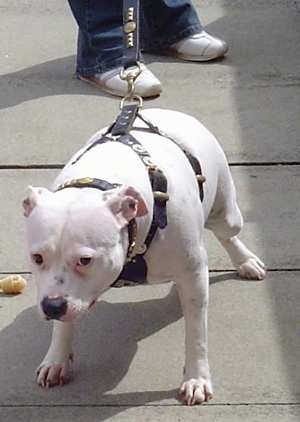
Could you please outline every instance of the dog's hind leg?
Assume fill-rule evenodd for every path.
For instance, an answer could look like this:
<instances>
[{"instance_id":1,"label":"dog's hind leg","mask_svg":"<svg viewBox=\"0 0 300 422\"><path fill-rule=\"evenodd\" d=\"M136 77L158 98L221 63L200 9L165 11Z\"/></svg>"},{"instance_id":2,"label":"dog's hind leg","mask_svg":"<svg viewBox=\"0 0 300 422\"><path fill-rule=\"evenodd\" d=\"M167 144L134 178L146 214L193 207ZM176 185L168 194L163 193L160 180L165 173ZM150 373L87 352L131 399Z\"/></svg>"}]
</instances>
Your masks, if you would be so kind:
<instances>
[{"instance_id":1,"label":"dog's hind leg","mask_svg":"<svg viewBox=\"0 0 300 422\"><path fill-rule=\"evenodd\" d=\"M265 276L266 272L264 263L241 242L237 237L243 225L243 220L242 215L236 201L236 197L235 188L228 168L225 173L221 172L223 178L221 188L218 188L215 203L212 211L206 222L205 227L211 230L223 246L227 252L239 275L244 278L256 280L262 280Z\"/></svg>"},{"instance_id":2,"label":"dog's hind leg","mask_svg":"<svg viewBox=\"0 0 300 422\"><path fill-rule=\"evenodd\" d=\"M264 263L253 253L235 236L226 239L220 236L219 233L215 233L216 236L222 245L223 245L231 259L239 275L243 278L251 279L256 280L262 280L265 276L266 272Z\"/></svg>"}]
</instances>

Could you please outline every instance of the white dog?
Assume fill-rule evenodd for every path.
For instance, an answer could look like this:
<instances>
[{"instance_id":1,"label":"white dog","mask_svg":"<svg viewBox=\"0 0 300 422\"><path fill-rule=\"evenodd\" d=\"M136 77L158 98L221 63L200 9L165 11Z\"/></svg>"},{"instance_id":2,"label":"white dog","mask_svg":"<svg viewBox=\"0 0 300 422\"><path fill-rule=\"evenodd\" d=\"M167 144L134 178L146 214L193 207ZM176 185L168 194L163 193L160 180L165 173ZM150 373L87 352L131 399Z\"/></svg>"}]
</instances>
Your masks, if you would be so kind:
<instances>
[{"instance_id":1,"label":"white dog","mask_svg":"<svg viewBox=\"0 0 300 422\"><path fill-rule=\"evenodd\" d=\"M119 142L92 143L101 137L103 130L94 135L85 147L78 152L63 169L54 183L52 191L42 188L29 188L28 197L23 203L27 224L28 247L32 269L38 288L38 307L43 320L54 319L52 340L45 358L37 370L37 383L46 387L65 383L69 376L69 366L73 355L72 342L74 321L88 310L119 276L126 261L141 252L155 213L154 196L149 177L148 168L134 149ZM178 290L185 320L186 336L186 353L184 377L180 390L183 400L190 405L207 401L211 398L213 393L207 355L207 330L208 274L206 251L203 242L203 227L212 230L227 252L241 277L260 280L265 276L264 264L236 236L242 226L242 216L236 203L235 190L225 156L213 135L194 118L180 112L158 109L148 109L140 113L167 136L153 132L138 116L130 133L146 150L151 158L150 168L153 162L167 178L167 193L156 193L159 205L166 203L166 208L158 206L157 213L162 212L163 225L157 231L144 257L147 265L147 283L174 282ZM200 200L199 187L194 171L182 148L190 152L199 162L206 180L203 185L204 199ZM83 183L93 179L100 180L115 184L112 189L104 191ZM131 234L128 227L133 220L136 224ZM77 188L81 182L85 188Z\"/></svg>"}]
</instances>

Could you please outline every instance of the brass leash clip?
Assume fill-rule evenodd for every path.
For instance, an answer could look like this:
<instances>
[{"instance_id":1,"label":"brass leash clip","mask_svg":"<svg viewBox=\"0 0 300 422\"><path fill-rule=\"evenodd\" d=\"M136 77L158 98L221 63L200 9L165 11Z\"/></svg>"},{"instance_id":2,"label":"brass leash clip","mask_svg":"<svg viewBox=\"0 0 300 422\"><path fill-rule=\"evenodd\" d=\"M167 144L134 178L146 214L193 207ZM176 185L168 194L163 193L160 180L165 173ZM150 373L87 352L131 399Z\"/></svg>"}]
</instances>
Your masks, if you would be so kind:
<instances>
[{"instance_id":1,"label":"brass leash clip","mask_svg":"<svg viewBox=\"0 0 300 422\"><path fill-rule=\"evenodd\" d=\"M138 108L142 107L143 102L142 97L134 93L134 84L137 78L141 73L142 72L142 68L140 62L136 61L136 67L134 68L130 68L130 70L125 70L125 68L121 68L120 75L119 75L121 79L127 82L127 93L122 99L120 103L120 109L122 109L125 101L131 102L136 101L138 104Z\"/></svg>"}]
</instances>

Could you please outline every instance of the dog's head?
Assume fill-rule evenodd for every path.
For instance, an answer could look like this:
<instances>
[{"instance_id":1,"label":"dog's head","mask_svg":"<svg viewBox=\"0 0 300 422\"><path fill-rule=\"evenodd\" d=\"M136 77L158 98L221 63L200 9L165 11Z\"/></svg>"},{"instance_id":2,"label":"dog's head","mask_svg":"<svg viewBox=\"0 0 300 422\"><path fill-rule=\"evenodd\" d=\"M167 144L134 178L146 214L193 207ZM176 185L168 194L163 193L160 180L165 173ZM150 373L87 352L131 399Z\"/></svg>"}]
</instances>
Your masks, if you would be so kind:
<instances>
[{"instance_id":1,"label":"dog's head","mask_svg":"<svg viewBox=\"0 0 300 422\"><path fill-rule=\"evenodd\" d=\"M133 187L123 187L104 192L94 189L82 189L70 188L54 193L44 188L37 188L29 187L28 196L23 202L24 214L27 218L27 235L28 249L32 272L37 283L38 291L38 308L43 319L56 319L62 321L72 321L87 310L98 298L116 279L120 273L125 261L128 243L127 225L133 218L146 215L148 210L141 196Z\"/></svg>"}]
</instances>

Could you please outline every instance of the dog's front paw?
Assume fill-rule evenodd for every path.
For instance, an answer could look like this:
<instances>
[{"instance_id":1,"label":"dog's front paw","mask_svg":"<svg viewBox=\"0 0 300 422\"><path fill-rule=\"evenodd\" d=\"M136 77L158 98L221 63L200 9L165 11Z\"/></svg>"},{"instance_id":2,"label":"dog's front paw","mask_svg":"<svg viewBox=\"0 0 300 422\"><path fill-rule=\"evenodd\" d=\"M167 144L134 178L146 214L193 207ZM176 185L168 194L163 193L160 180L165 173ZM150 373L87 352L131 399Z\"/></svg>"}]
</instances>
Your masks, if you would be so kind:
<instances>
[{"instance_id":1,"label":"dog's front paw","mask_svg":"<svg viewBox=\"0 0 300 422\"><path fill-rule=\"evenodd\" d=\"M53 359L46 357L39 367L36 370L36 377L37 383L43 387L48 388L55 385L59 384L61 386L65 384L69 380L70 376L70 363L73 359L73 355L71 355L64 359Z\"/></svg>"},{"instance_id":2,"label":"dog's front paw","mask_svg":"<svg viewBox=\"0 0 300 422\"><path fill-rule=\"evenodd\" d=\"M179 392L181 397L185 402L189 406L202 403L207 402L211 399L213 395L213 391L211 383L209 380L203 378L193 379L193 378L183 382L180 388Z\"/></svg>"},{"instance_id":3,"label":"dog's front paw","mask_svg":"<svg viewBox=\"0 0 300 422\"><path fill-rule=\"evenodd\" d=\"M265 278L266 274L265 266L264 264L259 258L255 257L250 257L244 262L236 267L237 269L238 274L243 278L255 280L261 280Z\"/></svg>"}]
</instances>

